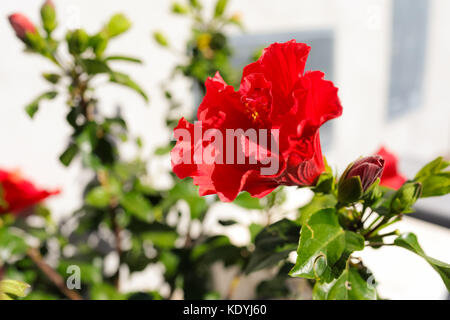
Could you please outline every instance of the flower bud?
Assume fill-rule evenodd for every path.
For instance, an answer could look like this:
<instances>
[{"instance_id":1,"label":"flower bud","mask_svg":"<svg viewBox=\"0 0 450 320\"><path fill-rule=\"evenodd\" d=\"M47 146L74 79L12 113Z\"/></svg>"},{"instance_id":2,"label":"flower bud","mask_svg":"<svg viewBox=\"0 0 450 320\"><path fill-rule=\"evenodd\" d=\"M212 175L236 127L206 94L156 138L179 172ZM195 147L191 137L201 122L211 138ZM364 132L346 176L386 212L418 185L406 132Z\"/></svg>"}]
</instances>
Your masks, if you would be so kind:
<instances>
[{"instance_id":1,"label":"flower bud","mask_svg":"<svg viewBox=\"0 0 450 320\"><path fill-rule=\"evenodd\" d=\"M391 203L391 211L396 214L412 212L412 206L417 200L420 196L422 191L422 187L421 183L417 182L408 182L403 184L401 188L396 192Z\"/></svg>"},{"instance_id":2,"label":"flower bud","mask_svg":"<svg viewBox=\"0 0 450 320\"><path fill-rule=\"evenodd\" d=\"M69 53L77 55L82 53L88 48L89 42L89 37L87 33L82 29L76 29L78 30L71 31L67 33L66 38L68 45L69 49Z\"/></svg>"},{"instance_id":3,"label":"flower bud","mask_svg":"<svg viewBox=\"0 0 450 320\"><path fill-rule=\"evenodd\" d=\"M384 167L384 159L380 156L370 156L358 160L353 163L347 172L344 179L350 178L355 176L359 176L361 180L362 187L364 192L375 182L377 178L381 177Z\"/></svg>"},{"instance_id":4,"label":"flower bud","mask_svg":"<svg viewBox=\"0 0 450 320\"><path fill-rule=\"evenodd\" d=\"M378 156L370 156L368 157L362 158L349 165L340 179L338 191L340 201L346 203L357 201L382 174L384 166L384 161L382 157Z\"/></svg>"},{"instance_id":5,"label":"flower bud","mask_svg":"<svg viewBox=\"0 0 450 320\"><path fill-rule=\"evenodd\" d=\"M55 7L52 0L49 0L45 1L40 10L43 26L47 33L49 34L55 29L57 25L56 18L56 14Z\"/></svg>"},{"instance_id":6,"label":"flower bud","mask_svg":"<svg viewBox=\"0 0 450 320\"><path fill-rule=\"evenodd\" d=\"M33 34L37 34L37 30L33 23L25 16L20 13L11 14L8 18L11 25L15 32L17 37L24 42L27 43L27 33Z\"/></svg>"}]
</instances>

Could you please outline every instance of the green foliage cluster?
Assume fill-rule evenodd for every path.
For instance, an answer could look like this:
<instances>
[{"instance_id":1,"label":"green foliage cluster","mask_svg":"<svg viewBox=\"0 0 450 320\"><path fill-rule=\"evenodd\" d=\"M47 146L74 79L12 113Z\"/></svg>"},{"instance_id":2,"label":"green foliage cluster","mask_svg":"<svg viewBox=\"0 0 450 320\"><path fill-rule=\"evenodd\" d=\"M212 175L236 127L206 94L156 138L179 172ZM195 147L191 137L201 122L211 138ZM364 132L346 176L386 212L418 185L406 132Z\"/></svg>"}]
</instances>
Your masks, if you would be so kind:
<instances>
[{"instance_id":1,"label":"green foliage cluster","mask_svg":"<svg viewBox=\"0 0 450 320\"><path fill-rule=\"evenodd\" d=\"M381 231L399 221L406 214L413 212L413 206L419 198L445 195L450 192L448 185L450 181L449 171L444 171L450 164L439 157L422 168L413 180L407 181L397 190L379 186L379 178L366 192L362 189L359 177L355 182L344 179L345 172L339 180L333 175L330 169L322 174L313 190L315 194L311 202L300 209L296 220L282 220L262 230L256 238L256 248L251 257L248 272L257 271L260 267L285 261L289 254L296 249L297 257L295 263L289 272L289 276L305 278L314 281L313 299L346 300L373 300L378 298L375 279L371 272L360 259L353 255L367 247L378 249L387 246L398 246L413 252L425 259L440 276L450 292L450 265L427 256L419 244L416 235L409 233L400 234L398 230L383 232ZM268 240L274 245L267 246ZM300 237L293 237L297 233Z\"/></svg>"}]
</instances>

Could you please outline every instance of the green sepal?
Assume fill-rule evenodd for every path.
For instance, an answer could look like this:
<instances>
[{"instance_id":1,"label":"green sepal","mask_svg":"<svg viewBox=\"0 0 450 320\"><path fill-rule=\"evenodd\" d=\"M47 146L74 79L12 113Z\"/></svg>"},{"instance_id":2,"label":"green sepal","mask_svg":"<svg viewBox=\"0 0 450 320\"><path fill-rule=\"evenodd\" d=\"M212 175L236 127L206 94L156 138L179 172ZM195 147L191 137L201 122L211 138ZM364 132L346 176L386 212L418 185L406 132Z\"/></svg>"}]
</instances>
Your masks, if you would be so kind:
<instances>
[{"instance_id":1,"label":"green sepal","mask_svg":"<svg viewBox=\"0 0 450 320\"><path fill-rule=\"evenodd\" d=\"M362 187L361 180L359 176L355 176L343 179L339 182L338 187L338 198L339 202L346 204L355 202L359 200L362 196L364 192Z\"/></svg>"}]
</instances>

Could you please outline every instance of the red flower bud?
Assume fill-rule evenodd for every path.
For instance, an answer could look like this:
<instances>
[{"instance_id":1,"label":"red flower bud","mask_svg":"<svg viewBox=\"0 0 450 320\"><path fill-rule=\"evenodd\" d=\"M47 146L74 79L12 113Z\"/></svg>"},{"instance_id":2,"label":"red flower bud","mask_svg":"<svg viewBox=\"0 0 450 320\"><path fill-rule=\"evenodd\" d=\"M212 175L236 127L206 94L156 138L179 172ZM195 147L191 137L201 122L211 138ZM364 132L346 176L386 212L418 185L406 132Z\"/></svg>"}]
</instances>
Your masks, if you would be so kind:
<instances>
[{"instance_id":1,"label":"red flower bud","mask_svg":"<svg viewBox=\"0 0 450 320\"><path fill-rule=\"evenodd\" d=\"M55 8L54 4L52 0L46 0L44 4L42 5L45 6L49 6L53 8L53 9Z\"/></svg>"},{"instance_id":2,"label":"red flower bud","mask_svg":"<svg viewBox=\"0 0 450 320\"><path fill-rule=\"evenodd\" d=\"M59 193L59 190L49 191L36 188L32 183L24 179L16 172L11 172L0 170L0 215L2 214L11 212L17 215L21 213L26 209L41 202L48 197Z\"/></svg>"},{"instance_id":3,"label":"red flower bud","mask_svg":"<svg viewBox=\"0 0 450 320\"><path fill-rule=\"evenodd\" d=\"M376 155L359 159L353 163L344 175L343 178L346 179L357 176L361 177L360 178L362 187L364 192L375 182L377 178L381 177L384 167L385 160L380 156Z\"/></svg>"},{"instance_id":4,"label":"red flower bud","mask_svg":"<svg viewBox=\"0 0 450 320\"><path fill-rule=\"evenodd\" d=\"M16 13L9 16L9 21L15 32L18 38L25 42L26 38L26 34L29 33L36 33L37 31L36 27L34 25L27 17L20 13Z\"/></svg>"}]
</instances>

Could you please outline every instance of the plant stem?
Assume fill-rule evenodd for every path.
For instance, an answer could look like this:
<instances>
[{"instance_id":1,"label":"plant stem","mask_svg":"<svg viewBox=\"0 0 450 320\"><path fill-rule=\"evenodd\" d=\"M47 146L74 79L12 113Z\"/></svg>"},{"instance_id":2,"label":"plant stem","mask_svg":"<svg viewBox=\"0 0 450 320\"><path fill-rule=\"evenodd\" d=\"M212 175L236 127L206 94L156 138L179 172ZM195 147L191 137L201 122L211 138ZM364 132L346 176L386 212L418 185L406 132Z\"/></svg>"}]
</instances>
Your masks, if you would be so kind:
<instances>
[{"instance_id":1,"label":"plant stem","mask_svg":"<svg viewBox=\"0 0 450 320\"><path fill-rule=\"evenodd\" d=\"M119 261L118 264L118 269L114 277L114 282L116 290L120 290L120 270L122 253L121 244L121 228L117 221L117 217L114 208L110 209L111 214L111 218L112 226L115 238L115 249L118 256Z\"/></svg>"},{"instance_id":2,"label":"plant stem","mask_svg":"<svg viewBox=\"0 0 450 320\"><path fill-rule=\"evenodd\" d=\"M239 284L241 277L239 272L238 274L234 276L232 280L228 289L227 294L225 298L226 300L230 300L232 297L236 289Z\"/></svg>"},{"instance_id":3,"label":"plant stem","mask_svg":"<svg viewBox=\"0 0 450 320\"><path fill-rule=\"evenodd\" d=\"M377 242L369 242L371 243L367 243L366 246L392 246L395 244L391 243Z\"/></svg>"},{"instance_id":4,"label":"plant stem","mask_svg":"<svg viewBox=\"0 0 450 320\"><path fill-rule=\"evenodd\" d=\"M28 248L27 252L27 256L31 259L42 272L60 291L64 295L71 300L83 300L81 296L76 292L72 290L68 289L63 278L44 261L41 255L37 249L33 248Z\"/></svg>"}]
</instances>

